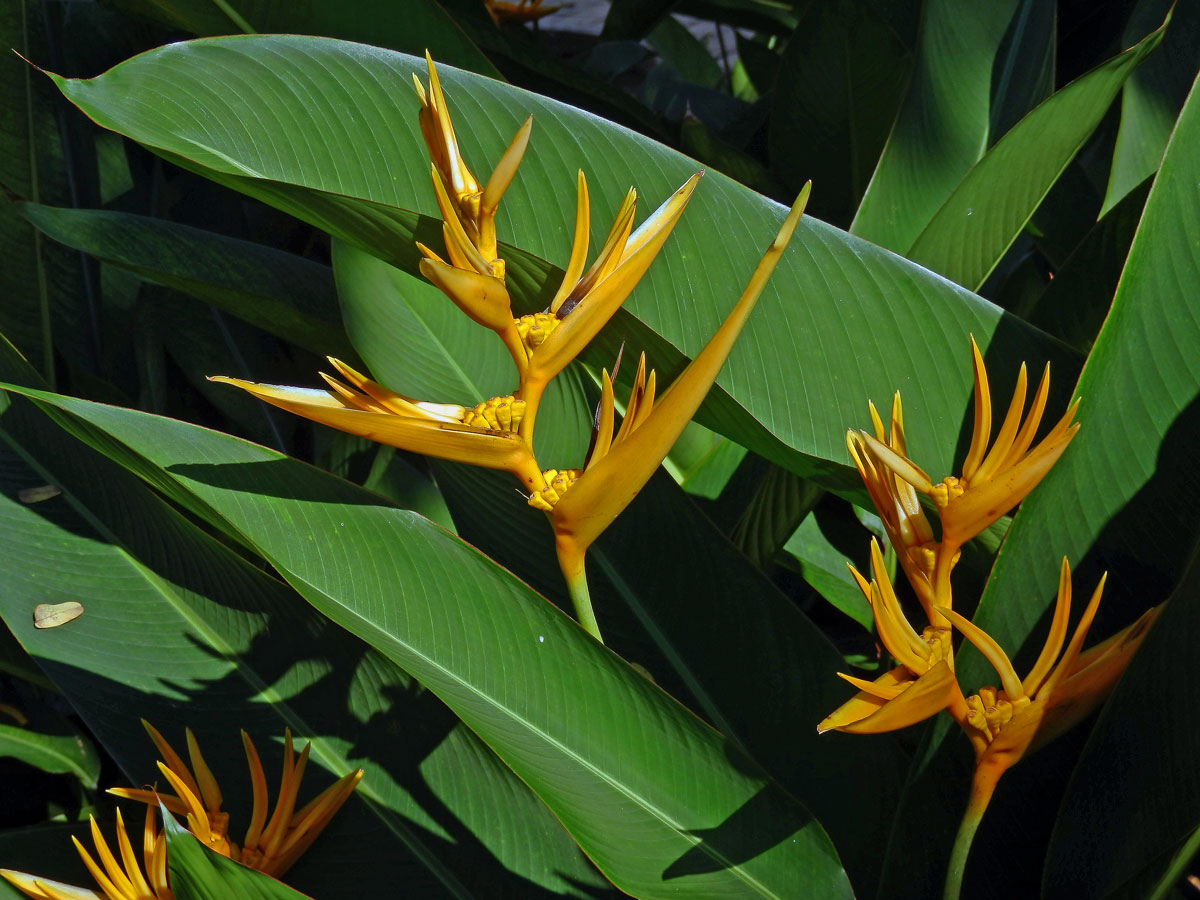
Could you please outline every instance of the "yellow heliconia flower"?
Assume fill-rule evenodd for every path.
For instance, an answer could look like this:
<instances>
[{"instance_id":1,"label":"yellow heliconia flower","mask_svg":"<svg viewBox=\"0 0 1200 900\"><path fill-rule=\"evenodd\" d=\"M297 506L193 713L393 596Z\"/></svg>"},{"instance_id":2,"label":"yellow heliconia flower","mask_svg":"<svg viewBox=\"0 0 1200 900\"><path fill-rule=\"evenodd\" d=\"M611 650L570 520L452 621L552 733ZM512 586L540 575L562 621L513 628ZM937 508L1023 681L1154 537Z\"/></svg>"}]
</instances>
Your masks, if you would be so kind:
<instances>
[{"instance_id":1,"label":"yellow heliconia flower","mask_svg":"<svg viewBox=\"0 0 1200 900\"><path fill-rule=\"evenodd\" d=\"M632 187L625 197L604 244L591 268L584 272L589 243L590 209L586 178L581 170L577 178L577 210L572 250L563 281L546 312L522 318L515 323L522 337L522 351L513 355L522 379L517 394L528 404L521 432L530 441L538 406L546 385L592 340L626 300L652 262L682 214L702 174L697 172L635 230L633 226L637 194Z\"/></svg>"},{"instance_id":2,"label":"yellow heliconia flower","mask_svg":"<svg viewBox=\"0 0 1200 900\"><path fill-rule=\"evenodd\" d=\"M907 727L947 709L971 741L977 755L977 778L994 786L1000 775L1030 750L1054 738L1082 719L1104 699L1126 667L1161 608L1151 609L1130 626L1086 652L1081 651L1105 585L1102 577L1060 660L1069 620L1071 599L1070 567L1063 559L1052 626L1040 656L1026 678L1021 680L998 642L949 606L938 608L947 626L926 628L919 636L905 618L887 575L879 545L873 540L871 550L873 579L869 582L851 567L851 571L870 602L880 640L899 666L872 682L838 673L842 678L859 688L861 692L821 722L817 731L839 730L854 733L880 733ZM967 697L956 679L950 642L954 627L982 652L1000 676L1002 688L986 687Z\"/></svg>"},{"instance_id":3,"label":"yellow heliconia flower","mask_svg":"<svg viewBox=\"0 0 1200 900\"><path fill-rule=\"evenodd\" d=\"M933 575L937 567L939 546L920 503L916 489L887 466L878 461L862 432L852 429L847 432L847 447L885 528L889 541L896 551L899 563L914 589L931 624L941 626L946 624L944 619L935 609L936 604L950 605L948 596L936 598ZM907 452L900 395L896 391L891 408L890 436L886 437L882 420L872 401L868 401L876 441L900 457L907 458ZM953 566L954 556L943 562L947 570Z\"/></svg>"},{"instance_id":4,"label":"yellow heliconia flower","mask_svg":"<svg viewBox=\"0 0 1200 900\"><path fill-rule=\"evenodd\" d=\"M902 482L931 498L937 508L942 529L939 542L899 543L907 552L900 559L932 621L938 622L937 606L950 606L949 576L963 543L976 536L1022 501L1049 471L1076 434L1080 425L1073 422L1079 401L1073 402L1062 418L1036 447L1031 447L1045 407L1049 386L1048 364L1027 413L1022 423L1028 381L1026 365L1022 364L1010 407L989 450L992 408L986 369L973 336L971 340L974 376L974 424L971 444L960 476L948 476L937 484L898 448L884 442L876 414L876 435L860 430L847 440L869 490L885 499L880 511L887 522L889 482L893 501L910 510L913 495L898 485ZM924 538L923 517L917 510L906 522L917 540Z\"/></svg>"},{"instance_id":5,"label":"yellow heliconia flower","mask_svg":"<svg viewBox=\"0 0 1200 900\"><path fill-rule=\"evenodd\" d=\"M1071 604L1071 571L1066 557L1062 562L1055 609L1049 634L1037 661L1025 679L1020 679L1006 653L992 637L956 612L943 610L948 619L981 652L997 672L1002 687L985 687L967 699L968 711L962 726L976 749L978 777L993 782L1031 749L1046 743L1084 718L1107 696L1162 609L1152 608L1123 630L1085 652L1081 651L1100 601L1105 582L1102 575L1064 652Z\"/></svg>"},{"instance_id":6,"label":"yellow heliconia flower","mask_svg":"<svg viewBox=\"0 0 1200 900\"><path fill-rule=\"evenodd\" d=\"M432 178L447 232L454 229L453 237L447 233L447 249L453 259L469 258L474 268L502 279L504 275L503 261L498 259L495 217L501 198L513 179L529 141L533 117L527 118L505 151L485 186L481 186L462 157L435 65L427 51L426 55L429 78L428 92L414 73L413 81L420 104L419 122L432 162Z\"/></svg>"},{"instance_id":7,"label":"yellow heliconia flower","mask_svg":"<svg viewBox=\"0 0 1200 900\"><path fill-rule=\"evenodd\" d=\"M1085 652L1081 650L1101 599L1105 578L1099 581L1067 647L1062 650L1068 627L1071 599L1070 569L1065 557L1061 569L1055 610L1047 640L1030 673L1021 680L1005 652L991 636L952 610L942 609L945 615L983 655L1000 675L1001 688L985 687L966 699L967 715L956 718L973 745L977 761L967 806L952 853L947 875L946 897L958 897L972 840L1002 774L1031 751L1058 736L1087 716L1109 695L1162 609L1161 605L1146 611L1137 621Z\"/></svg>"},{"instance_id":8,"label":"yellow heliconia flower","mask_svg":"<svg viewBox=\"0 0 1200 900\"><path fill-rule=\"evenodd\" d=\"M579 596L586 592L585 555L588 548L634 498L661 463L709 391L757 301L803 213L810 187L806 185L756 268L742 296L710 340L660 398L655 399L655 377L652 371L647 378L643 354L622 425L614 437L614 401L612 383L606 370L602 375L602 393L595 444L583 471L545 472L549 489L532 493L530 504L548 512L553 526L560 566L576 600L581 623L599 638L589 602ZM569 325L569 317L546 340L546 344ZM574 294L563 290L560 300L569 300Z\"/></svg>"},{"instance_id":9,"label":"yellow heliconia flower","mask_svg":"<svg viewBox=\"0 0 1200 900\"><path fill-rule=\"evenodd\" d=\"M108 792L156 806L160 802L173 813L185 816L188 829L207 847L235 861L277 878L292 866L317 837L355 789L364 772L361 768L344 776L300 809L296 809L297 797L311 746L307 744L298 756L294 752L290 730L285 731L283 770L278 797L270 817L266 777L255 746L243 730L242 741L251 777L253 800L251 820L241 845L228 838L229 815L221 809L223 797L216 779L206 764L191 729L186 730L190 769L157 730L143 720L145 727L164 759L157 764L176 796L151 790L115 788Z\"/></svg>"},{"instance_id":10,"label":"yellow heliconia flower","mask_svg":"<svg viewBox=\"0 0 1200 900\"><path fill-rule=\"evenodd\" d=\"M837 730L853 733L881 733L907 727L949 708L956 719L966 715L966 703L954 675L951 642L952 632L949 625L929 625L919 635L904 615L887 573L878 543L873 539L871 544L872 580L868 581L851 566L850 570L871 606L880 640L899 665L872 682L839 673L840 677L861 690L819 724L818 733Z\"/></svg>"},{"instance_id":11,"label":"yellow heliconia flower","mask_svg":"<svg viewBox=\"0 0 1200 900\"><path fill-rule=\"evenodd\" d=\"M156 830L157 805L148 805L146 813L142 844L143 863L139 863L119 809L117 813L117 859L105 840L94 817L90 817L91 832L98 863L77 838L71 838L85 865L97 883L99 890L81 888L7 869L0 869L0 875L24 893L38 900L173 900L173 895L168 886L165 836Z\"/></svg>"},{"instance_id":12,"label":"yellow heliconia flower","mask_svg":"<svg viewBox=\"0 0 1200 900\"><path fill-rule=\"evenodd\" d=\"M485 5L496 26L502 26L510 23L521 24L539 19L561 9L568 4L550 5L543 5L543 0L517 0L513 3L508 0L484 0Z\"/></svg>"},{"instance_id":13,"label":"yellow heliconia flower","mask_svg":"<svg viewBox=\"0 0 1200 900\"><path fill-rule=\"evenodd\" d=\"M251 382L224 376L210 376L210 381L232 384L271 404L320 423L382 443L433 456L512 472L532 491L544 487L542 475L528 443L517 431L525 412L525 401L510 396L489 399L472 408L417 401L396 393L366 377L338 359L328 359L345 382L321 373L330 390L298 388Z\"/></svg>"},{"instance_id":14,"label":"yellow heliconia flower","mask_svg":"<svg viewBox=\"0 0 1200 900\"><path fill-rule=\"evenodd\" d=\"M527 118L500 159L486 185L482 187L462 157L434 62L426 53L430 84L428 92L414 73L414 82L421 107L419 122L431 159L431 177L442 218L447 260L419 242L417 246L425 258L420 263L421 272L474 321L499 333L514 354L519 352L520 343L511 314L511 302L505 283L505 263L499 256L495 218L501 198L513 179L529 141L533 117Z\"/></svg>"}]
</instances>

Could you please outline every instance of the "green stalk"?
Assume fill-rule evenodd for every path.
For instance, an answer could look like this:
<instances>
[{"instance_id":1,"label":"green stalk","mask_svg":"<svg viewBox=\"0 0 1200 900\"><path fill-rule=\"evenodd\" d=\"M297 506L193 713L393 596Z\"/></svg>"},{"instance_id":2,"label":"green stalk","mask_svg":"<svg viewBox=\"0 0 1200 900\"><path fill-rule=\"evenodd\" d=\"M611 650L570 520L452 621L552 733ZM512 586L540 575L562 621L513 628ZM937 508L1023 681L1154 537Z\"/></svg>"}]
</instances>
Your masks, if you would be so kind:
<instances>
[{"instance_id":1,"label":"green stalk","mask_svg":"<svg viewBox=\"0 0 1200 900\"><path fill-rule=\"evenodd\" d=\"M1003 770L998 771L990 767L977 767L972 784L970 798L952 849L946 877L943 900L959 900L966 864L975 835Z\"/></svg>"},{"instance_id":2,"label":"green stalk","mask_svg":"<svg viewBox=\"0 0 1200 900\"><path fill-rule=\"evenodd\" d=\"M566 577L577 620L581 626L599 642L604 643L591 603L585 568L581 566L576 572Z\"/></svg>"}]
</instances>

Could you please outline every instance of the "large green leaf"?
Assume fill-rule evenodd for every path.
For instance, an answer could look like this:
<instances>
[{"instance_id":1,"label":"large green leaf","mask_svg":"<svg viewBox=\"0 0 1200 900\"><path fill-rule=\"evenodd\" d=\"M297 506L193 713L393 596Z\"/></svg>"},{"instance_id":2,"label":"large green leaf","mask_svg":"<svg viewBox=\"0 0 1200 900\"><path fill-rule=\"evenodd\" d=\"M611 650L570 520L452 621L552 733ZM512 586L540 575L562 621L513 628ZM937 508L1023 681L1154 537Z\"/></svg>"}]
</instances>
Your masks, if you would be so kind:
<instances>
[{"instance_id":1,"label":"large green leaf","mask_svg":"<svg viewBox=\"0 0 1200 900\"><path fill-rule=\"evenodd\" d=\"M933 217L905 255L967 287L978 289L1000 260L1059 176L1095 129L1127 77L1159 45L1166 27L1165 23L1141 42L1065 86L1023 118L974 166Z\"/></svg>"},{"instance_id":2,"label":"large green leaf","mask_svg":"<svg viewBox=\"0 0 1200 900\"><path fill-rule=\"evenodd\" d=\"M807 811L761 772L729 739L709 728L532 590L449 533L368 493L265 449L185 423L20 388L56 414L58 420L193 509L250 543L318 609L409 670L465 720L541 798L616 886L638 897L849 897L850 887L827 835Z\"/></svg>"},{"instance_id":3,"label":"large green leaf","mask_svg":"<svg viewBox=\"0 0 1200 900\"><path fill-rule=\"evenodd\" d=\"M305 900L306 896L271 877L239 864L207 848L162 807L162 814L167 845L167 860L172 893L179 900L227 900L233 896L241 900Z\"/></svg>"},{"instance_id":4,"label":"large green leaf","mask_svg":"<svg viewBox=\"0 0 1200 900\"><path fill-rule=\"evenodd\" d=\"M1000 0L982 5L965 0L930 0L923 5L915 67L907 95L851 228L853 233L901 254L907 250L969 169L982 156L989 143L990 101L994 61L1019 0Z\"/></svg>"},{"instance_id":5,"label":"large green leaf","mask_svg":"<svg viewBox=\"0 0 1200 900\"><path fill-rule=\"evenodd\" d=\"M1173 22L1158 53L1128 79L1122 91L1120 128L1117 135L1101 215L1105 215L1130 192L1156 171L1176 118L1200 63L1200 4L1187 0L1177 3L1160 0L1142 0L1136 6L1123 36L1126 43L1131 44L1156 27L1169 10L1173 10Z\"/></svg>"},{"instance_id":6,"label":"large green leaf","mask_svg":"<svg viewBox=\"0 0 1200 900\"><path fill-rule=\"evenodd\" d=\"M885 838L903 761L897 747L887 738L859 747L849 735L817 735L815 725L849 696L836 675L842 659L825 636L719 532L664 472L658 474L588 553L590 591L599 623L609 646L650 673L656 682L741 746L820 819L836 845L859 896L871 894L881 860L875 846ZM437 466L439 483L463 536L563 606L570 608L555 557L552 531L540 517L523 515L524 500L512 490L510 480L479 469L445 463ZM855 750L855 765L843 765L849 750Z\"/></svg>"},{"instance_id":7,"label":"large green leaf","mask_svg":"<svg viewBox=\"0 0 1200 900\"><path fill-rule=\"evenodd\" d=\"M243 727L255 737L269 772L277 768L275 742L289 726L300 740L313 740L313 766L302 800L331 777L361 765L368 772L356 795L289 880L323 898L359 896L364 888L385 892L400 881L422 896L451 898L589 896L600 880L543 805L432 696L391 663L311 610L296 594L193 526L127 472L65 435L27 404L13 404L0 418L3 454L0 541L7 561L0 574L0 614L137 786L154 776L155 752L137 720L145 716L178 743L185 725L193 728L227 790L235 830L248 819L248 786L236 730ZM71 599L84 604L82 617L52 630L32 627L33 605ZM19 488L49 481L61 486L62 497L30 506L11 499ZM366 844L378 852L356 852Z\"/></svg>"},{"instance_id":8,"label":"large green leaf","mask_svg":"<svg viewBox=\"0 0 1200 900\"><path fill-rule=\"evenodd\" d=\"M332 275L328 267L272 248L164 220L118 212L67 209L20 202L15 209L49 238L136 273L148 281L172 287L205 301L315 353L339 355L352 352L340 325Z\"/></svg>"},{"instance_id":9,"label":"large green leaf","mask_svg":"<svg viewBox=\"0 0 1200 900\"><path fill-rule=\"evenodd\" d=\"M86 81L58 80L63 92L97 121L230 185L281 206L410 271L415 271L414 232L437 247L437 224L412 212L436 213L422 146L409 81L419 62L388 51L317 38L273 36L221 38L160 48ZM920 384L929 401L911 415L910 430L927 436L922 451L935 469L947 466L960 418L969 394L968 372L948 374L941 358L946 345L964 346L971 331L1003 361L1051 359L1068 373L1075 363L1062 347L987 303L926 271L817 221L805 219L733 355L701 420L792 469L814 470L845 458L840 435L847 422L860 421L865 396L886 397L899 385ZM535 113L533 145L501 210L500 231L528 253L509 255L514 292L525 307L542 306L557 274L544 260L566 260L574 214L574 171L585 168L593 186L593 226L605 230L634 165L636 186L650 204L668 196L694 169L685 156L575 110L448 67L442 73L466 156L478 167L497 158L525 116ZM619 316L597 347L606 366L620 338L648 325L675 357L652 359L660 369L674 369L706 341L738 294L784 212L781 207L718 175L708 175L661 256L627 305L640 320ZM218 88L238 81L246 90Z\"/></svg>"},{"instance_id":10,"label":"large green leaf","mask_svg":"<svg viewBox=\"0 0 1200 900\"><path fill-rule=\"evenodd\" d=\"M1166 855L1200 826L1200 774L1193 762L1200 756L1200 731L1187 721L1192 702L1192 685L1182 670L1200 629L1200 557L1194 556L1180 583L1105 708L1072 775L1050 846L1044 877L1045 898L1089 896L1103 897L1137 879L1157 859ZM1120 785L1118 790L1097 789L1097 785ZM1113 823L1115 827L1096 829L1096 822ZM1138 895L1145 896L1148 885L1143 879Z\"/></svg>"},{"instance_id":11,"label":"large green leaf","mask_svg":"<svg viewBox=\"0 0 1200 900\"><path fill-rule=\"evenodd\" d=\"M1200 536L1200 482L1192 459L1200 431L1200 362L1193 350L1200 340L1200 305L1194 287L1200 277L1200 207L1195 203L1200 167L1195 147L1200 138L1200 90L1195 83L1173 132L1131 248L1113 305L1079 381L1083 429L1069 452L1017 515L980 608L980 623L1009 647L1021 646L1044 612L1052 568L1061 554L1082 562L1084 585L1095 579L1102 568L1110 571L1105 601L1109 623L1122 625L1147 606L1164 599ZM1112 829L1098 827L1056 847L1057 865L1066 865L1063 852L1099 859L1085 841L1109 848L1116 869L1126 866L1116 846L1126 835L1124 822L1111 821ZM1159 796L1163 828L1195 805L1181 788ZM1169 715L1166 694L1151 690L1138 696L1157 723ZM1156 767L1165 762L1143 743L1129 764ZM1157 662L1186 680L1186 657L1170 656ZM1158 832L1131 851L1145 862L1150 843L1166 839ZM1036 598L1042 602L1010 603L1012 596ZM1180 597L1175 603L1195 605L1194 597ZM1160 842L1153 850L1165 852L1170 847Z\"/></svg>"},{"instance_id":12,"label":"large green leaf","mask_svg":"<svg viewBox=\"0 0 1200 900\"><path fill-rule=\"evenodd\" d=\"M1063 554L1073 562L1083 585L1094 581L1103 568L1110 572L1101 624L1118 624L1168 594L1200 531L1200 482L1190 458L1200 431L1200 360L1190 350L1200 342L1200 303L1192 286L1200 275L1200 210L1195 203L1195 187L1200 181L1200 159L1192 150L1200 136L1200 92L1193 88L1148 198L1111 309L1079 381L1081 431L1068 451L1019 511L1003 545L978 614L978 623L1009 648L1020 647L1037 625L1052 598L1055 572ZM973 676L983 673L978 657L963 658Z\"/></svg>"}]
</instances>

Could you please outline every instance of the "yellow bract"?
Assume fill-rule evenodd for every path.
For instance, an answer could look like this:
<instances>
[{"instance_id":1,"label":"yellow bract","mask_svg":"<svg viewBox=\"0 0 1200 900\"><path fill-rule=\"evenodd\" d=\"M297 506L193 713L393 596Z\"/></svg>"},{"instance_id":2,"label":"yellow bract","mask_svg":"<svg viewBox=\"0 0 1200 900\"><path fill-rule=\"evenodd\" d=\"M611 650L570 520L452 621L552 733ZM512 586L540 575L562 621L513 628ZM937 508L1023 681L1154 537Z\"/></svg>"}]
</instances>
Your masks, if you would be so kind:
<instances>
[{"instance_id":1,"label":"yellow bract","mask_svg":"<svg viewBox=\"0 0 1200 900\"><path fill-rule=\"evenodd\" d=\"M949 619L987 659L1000 677L1001 688L986 687L967 699L969 710L961 724L977 750L978 767L993 770L996 778L1033 748L1057 736L1090 713L1110 691L1162 609L1154 607L1124 629L1085 653L1081 650L1099 604L1105 580L1102 576L1064 651L1071 604L1071 575L1068 561L1063 558L1054 614L1047 639L1037 660L1027 676L1021 680L1001 646L984 631L953 611L944 611Z\"/></svg>"},{"instance_id":2,"label":"yellow bract","mask_svg":"<svg viewBox=\"0 0 1200 900\"><path fill-rule=\"evenodd\" d=\"M590 545L627 506L654 473L708 393L801 218L808 196L806 185L752 275L743 294L714 335L667 390L656 400L654 372L647 374L643 354L622 425L614 437L614 392L607 371L602 374L602 394L595 445L583 472L553 507L551 514L560 564L569 582L583 571L585 554ZM562 324L551 337L556 337L568 325Z\"/></svg>"},{"instance_id":3,"label":"yellow bract","mask_svg":"<svg viewBox=\"0 0 1200 900\"><path fill-rule=\"evenodd\" d=\"M413 80L420 104L419 123L431 158L433 183L444 221L448 252L457 261L471 261L474 270L504 278L504 268L498 256L495 217L501 198L513 179L529 141L532 117L527 118L502 156L486 185L482 187L462 157L436 67L427 52L429 87L428 92L414 73Z\"/></svg>"},{"instance_id":4,"label":"yellow bract","mask_svg":"<svg viewBox=\"0 0 1200 900\"><path fill-rule=\"evenodd\" d=\"M276 877L287 871L311 844L353 792L364 771L360 768L340 778L302 808L296 809L297 795L310 752L307 744L298 756L294 752L290 730L285 731L283 773L273 812L269 808L267 781L255 746L243 730L242 741L250 772L253 796L251 820L241 844L229 839L229 814L221 810L223 798L215 777L205 762L191 729L186 731L190 768L156 729L142 721L163 758L158 767L176 795L150 790L113 788L110 793L152 805L163 804L170 812L185 816L188 830L210 849L250 867Z\"/></svg>"},{"instance_id":5,"label":"yellow bract","mask_svg":"<svg viewBox=\"0 0 1200 900\"><path fill-rule=\"evenodd\" d=\"M590 207L586 179L581 170L577 177L576 223L571 253L563 279L546 312L535 317L525 327L521 355L514 358L521 376L518 394L528 402L528 413L521 433L531 440L537 409L546 386L592 340L619 309L650 266L680 218L701 176L697 172L638 227L633 231L637 195L633 188L627 193L605 241L592 266L584 273L590 238Z\"/></svg>"},{"instance_id":6,"label":"yellow bract","mask_svg":"<svg viewBox=\"0 0 1200 900\"><path fill-rule=\"evenodd\" d=\"M433 187L443 221L445 258L420 243L422 273L473 320L500 335L517 369L517 386L511 394L486 400L472 408L416 401L388 389L337 360L330 360L340 378L323 375L329 389L323 391L256 383L223 376L210 379L232 384L270 403L323 424L407 450L511 472L527 487L530 505L551 514L559 558L584 628L599 638L583 576L585 551L651 477L710 389L802 215L810 186L806 186L727 319L676 381L655 403L654 372L647 379L644 356L621 429L614 435L613 384L605 371L597 441L584 470L543 468L532 452L538 409L547 386L607 324L645 274L680 219L703 173L694 174L635 229L637 193L630 188L596 257L588 268L591 210L586 177L577 172L574 235L563 278L546 310L514 319L496 234L495 216L501 196L512 181L529 139L531 121L526 120L483 188L462 156L437 71L428 55L429 88L414 77L420 106L419 121L430 156Z\"/></svg>"},{"instance_id":7,"label":"yellow bract","mask_svg":"<svg viewBox=\"0 0 1200 900\"><path fill-rule=\"evenodd\" d=\"M1046 404L1049 385L1048 366L1024 419L1028 374L1023 363L1007 414L992 442L990 390L982 356L972 337L975 417L971 444L960 477L951 476L936 484L908 457L899 393L893 398L890 435L872 403L870 410L874 432L851 430L846 438L850 454L876 507L905 574L931 623L919 635L905 618L885 568L879 546L872 540L872 581L850 570L870 603L879 639L899 665L873 682L843 675L860 692L822 721L817 729L871 734L903 728L947 710L971 740L976 754L976 771L960 841L968 842L1001 774L1034 747L1071 727L1105 698L1134 653L1159 610L1154 608L1120 633L1085 653L1080 652L1101 596L1103 577L1060 659L1070 612L1071 582L1067 560L1063 560L1053 623L1041 654L1026 679L1020 679L997 641L953 609L950 574L962 546L1023 500L1057 460L1080 427L1073 423L1077 400L1037 446L1032 444ZM986 687L966 696L955 675L951 639L955 627L984 654L1000 676L1001 688ZM935 536L917 495L927 495L938 512L941 534Z\"/></svg>"},{"instance_id":8,"label":"yellow bract","mask_svg":"<svg viewBox=\"0 0 1200 900\"><path fill-rule=\"evenodd\" d=\"M77 887L11 870L0 869L0 875L26 894L38 900L172 900L173 895L168 886L165 836L157 831L155 821L156 805L149 805L146 812L142 843L142 862L139 862L118 808L116 840L119 860L105 840L94 817L90 817L91 835L99 863L76 837L72 840L85 865L97 883L99 891Z\"/></svg>"},{"instance_id":9,"label":"yellow bract","mask_svg":"<svg viewBox=\"0 0 1200 900\"><path fill-rule=\"evenodd\" d=\"M543 487L541 473L529 445L517 430L525 414L525 402L510 396L490 399L470 409L457 405L420 402L394 392L331 357L330 362L347 383L322 373L330 389L318 390L256 383L223 376L213 376L208 380L232 384L271 404L320 423L382 443L433 456L513 472L531 491Z\"/></svg>"},{"instance_id":10,"label":"yellow bract","mask_svg":"<svg viewBox=\"0 0 1200 900\"><path fill-rule=\"evenodd\" d=\"M899 665L872 682L839 673L842 678L860 689L859 693L819 723L818 732L837 730L853 733L881 733L909 726L932 716L944 709L965 713L965 701L954 677L950 627L929 625L918 635L904 615L889 578L878 543L871 540L872 578L869 582L852 567L851 572L872 608L880 641Z\"/></svg>"}]
</instances>

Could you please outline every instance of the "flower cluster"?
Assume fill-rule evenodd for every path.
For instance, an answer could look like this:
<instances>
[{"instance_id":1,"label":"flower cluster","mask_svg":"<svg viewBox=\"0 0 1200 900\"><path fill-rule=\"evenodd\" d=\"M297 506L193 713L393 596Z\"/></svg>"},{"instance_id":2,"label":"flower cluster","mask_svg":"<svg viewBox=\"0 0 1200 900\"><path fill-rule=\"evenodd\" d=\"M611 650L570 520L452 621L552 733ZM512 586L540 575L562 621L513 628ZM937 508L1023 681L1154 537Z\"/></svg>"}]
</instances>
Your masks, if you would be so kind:
<instances>
[{"instance_id":1,"label":"flower cluster","mask_svg":"<svg viewBox=\"0 0 1200 900\"><path fill-rule=\"evenodd\" d=\"M184 817L187 829L210 850L277 878L290 868L319 835L355 789L363 774L362 768L346 774L301 808L295 808L310 746L295 754L290 731L286 731L281 785L273 812L269 807L266 777L257 750L245 731L241 735L251 777L253 800L250 824L240 845L228 837L229 814L222 810L223 796L190 728L185 731L190 767L151 724L142 722L163 758L157 765L175 794L140 789L112 788L108 793L147 804L142 843L142 863L137 859L119 808L116 839L118 855L114 855L92 816L90 829L96 853L95 859L77 838L72 839L83 861L99 887L99 892L1 868L0 875L35 900L174 900L167 878L167 851L165 835L157 830L155 815L160 803L170 812Z\"/></svg>"},{"instance_id":2,"label":"flower cluster","mask_svg":"<svg viewBox=\"0 0 1200 900\"><path fill-rule=\"evenodd\" d=\"M819 723L819 732L879 733L900 729L947 710L970 740L976 755L976 770L967 819L966 846L1000 776L1028 752L1079 722L1107 696L1160 611L1152 608L1134 623L1086 652L1082 649L1101 597L1105 578L1097 585L1070 639L1066 641L1071 604L1071 572L1063 558L1051 631L1031 672L1022 680L996 640L953 609L950 575L963 545L1017 506L1045 476L1078 431L1075 401L1035 447L1034 440L1050 390L1048 365L1025 415L1028 374L1022 364L1012 402L992 442L992 405L986 370L977 344L971 340L974 375L974 423L971 442L961 473L936 483L908 457L899 393L894 396L889 433L871 403L872 432L851 429L846 436L850 454L878 511L900 567L918 599L929 624L918 633L903 613L877 543L871 542L871 579L850 570L871 606L879 639L899 665L873 681L841 675L860 692ZM956 678L952 640L955 628L982 653L996 671L1000 684L967 695ZM940 522L937 535L921 504L921 494L930 500Z\"/></svg>"},{"instance_id":3,"label":"flower cluster","mask_svg":"<svg viewBox=\"0 0 1200 900\"><path fill-rule=\"evenodd\" d=\"M531 120L526 119L484 185L476 178L462 156L437 71L428 57L429 86L414 77L419 105L419 122L431 160L431 180L443 223L444 254L419 243L421 272L474 322L493 331L508 349L518 380L511 394L487 399L473 407L418 401L394 392L337 360L330 360L338 376L323 375L329 390L293 388L217 376L210 380L231 383L272 404L327 425L410 451L512 472L527 489L530 505L547 513L554 528L558 556L582 625L600 638L587 596L583 560L588 547L630 502L663 459L708 392L800 219L809 188L805 188L754 272L744 292L715 335L656 403L654 373L646 375L643 357L621 427L614 436L614 396L609 373L602 373L602 395L590 457L582 470L543 466L535 457L533 436L540 402L548 385L591 341L624 303L666 242L696 188L702 172L692 176L635 229L637 192L630 188L594 261L587 265L591 237L589 188L582 170L577 175L574 239L563 279L548 307L537 314L514 316L496 229L496 212L529 144Z\"/></svg>"}]
</instances>

